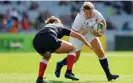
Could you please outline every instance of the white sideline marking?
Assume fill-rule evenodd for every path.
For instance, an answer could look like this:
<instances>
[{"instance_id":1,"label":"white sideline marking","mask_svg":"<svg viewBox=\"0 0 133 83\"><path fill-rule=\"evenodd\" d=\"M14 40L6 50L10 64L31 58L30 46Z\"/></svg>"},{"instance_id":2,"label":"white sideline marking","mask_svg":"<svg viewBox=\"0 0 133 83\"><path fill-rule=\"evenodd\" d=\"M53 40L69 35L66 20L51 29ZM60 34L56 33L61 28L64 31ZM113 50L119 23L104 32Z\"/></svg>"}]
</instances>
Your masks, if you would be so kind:
<instances>
[{"instance_id":1,"label":"white sideline marking","mask_svg":"<svg viewBox=\"0 0 133 83\"><path fill-rule=\"evenodd\" d=\"M27 74L23 73L8 73L10 74L4 73L0 73L0 83L6 83L3 81L7 80L5 81L13 81L13 83L15 82L19 83L16 81L22 80L26 83L30 82L31 83L33 82L31 81L35 81L37 77L37 74L33 73L34 74L30 73L25 73ZM102 81L105 82L107 82L106 76L104 75L97 75L93 74L95 75L83 74L76 74L76 76L80 78L80 81L75 83L81 83L79 82L86 83L90 83L94 81L94 82L98 82L102 83ZM52 81L57 81L61 81L69 83L69 82L71 83L71 80L67 80L64 78L64 74L62 74L60 78L56 78L54 74L46 74L45 77L46 75L46 79L48 83ZM120 78L117 79L116 82L120 82L122 81L124 83L133 83L133 75L120 75ZM51 82L53 83L55 82Z\"/></svg>"},{"instance_id":2,"label":"white sideline marking","mask_svg":"<svg viewBox=\"0 0 133 83\"><path fill-rule=\"evenodd\" d=\"M28 76L31 77L29 76L33 77L37 75L33 73L34 74L30 73L8 73L10 74L6 73L0 73L0 77L3 76L8 76L6 77L15 76L19 75L20 77L23 76ZM83 77L88 77L92 76L101 77L105 77L105 75L99 75L101 74L97 75L99 74L93 74L95 75L91 74L92 75L86 74L76 74L76 76ZM55 75L53 74L45 74L46 78L47 76L51 77L55 77ZM133 75L120 75L121 78L121 76L124 77L132 77L133 79ZM63 75L62 75L60 76L65 76Z\"/></svg>"},{"instance_id":3,"label":"white sideline marking","mask_svg":"<svg viewBox=\"0 0 133 83\"><path fill-rule=\"evenodd\" d=\"M104 54L108 57L109 56L114 56L119 57L117 56L122 57L133 57L133 55L116 55L108 54ZM87 53L89 54L85 53L81 53L81 56L96 56L96 54L91 54ZM59 54L60 55L56 54L51 55L54 56L63 56ZM67 54L66 55L67 57Z\"/></svg>"}]
</instances>

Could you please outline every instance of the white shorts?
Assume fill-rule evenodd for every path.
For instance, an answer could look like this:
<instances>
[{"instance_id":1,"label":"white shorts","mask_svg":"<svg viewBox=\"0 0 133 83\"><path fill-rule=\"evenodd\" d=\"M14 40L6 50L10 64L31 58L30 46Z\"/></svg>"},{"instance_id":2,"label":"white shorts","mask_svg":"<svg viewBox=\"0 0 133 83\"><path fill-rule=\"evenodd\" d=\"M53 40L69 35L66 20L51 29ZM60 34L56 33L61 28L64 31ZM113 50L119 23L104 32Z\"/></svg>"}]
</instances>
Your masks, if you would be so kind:
<instances>
[{"instance_id":1,"label":"white shorts","mask_svg":"<svg viewBox=\"0 0 133 83\"><path fill-rule=\"evenodd\" d=\"M70 44L71 42L74 47L75 45L76 51L77 51L81 50L84 45L85 44L76 38L72 37L70 37L69 40ZM86 37L85 38L89 43L94 39L96 38L93 34L89 33L91 34L88 33L82 36Z\"/></svg>"}]
</instances>

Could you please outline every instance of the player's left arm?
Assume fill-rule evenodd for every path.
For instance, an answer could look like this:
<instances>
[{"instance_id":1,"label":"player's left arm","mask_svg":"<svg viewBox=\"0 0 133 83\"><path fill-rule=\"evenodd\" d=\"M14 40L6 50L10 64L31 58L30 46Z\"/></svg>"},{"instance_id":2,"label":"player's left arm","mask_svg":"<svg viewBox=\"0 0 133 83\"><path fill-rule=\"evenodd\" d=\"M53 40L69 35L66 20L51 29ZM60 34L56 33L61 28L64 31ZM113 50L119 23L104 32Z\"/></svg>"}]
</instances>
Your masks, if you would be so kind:
<instances>
[{"instance_id":1,"label":"player's left arm","mask_svg":"<svg viewBox=\"0 0 133 83\"><path fill-rule=\"evenodd\" d=\"M93 33L95 36L100 37L105 33L106 29L106 22L104 18L100 12L96 10L95 12L98 18L98 22L100 22L104 25L103 30L103 31L99 33L95 31Z\"/></svg>"},{"instance_id":2,"label":"player's left arm","mask_svg":"<svg viewBox=\"0 0 133 83\"><path fill-rule=\"evenodd\" d=\"M100 22L104 25L103 29L102 34L104 34L106 30L106 23L105 19L102 19Z\"/></svg>"},{"instance_id":3,"label":"player's left arm","mask_svg":"<svg viewBox=\"0 0 133 83\"><path fill-rule=\"evenodd\" d=\"M103 34L104 36L104 34L106 30L106 23L104 19L103 19L100 21L103 25L104 26L102 31L100 33L96 31L93 31L93 34L98 37L101 37Z\"/></svg>"}]
</instances>

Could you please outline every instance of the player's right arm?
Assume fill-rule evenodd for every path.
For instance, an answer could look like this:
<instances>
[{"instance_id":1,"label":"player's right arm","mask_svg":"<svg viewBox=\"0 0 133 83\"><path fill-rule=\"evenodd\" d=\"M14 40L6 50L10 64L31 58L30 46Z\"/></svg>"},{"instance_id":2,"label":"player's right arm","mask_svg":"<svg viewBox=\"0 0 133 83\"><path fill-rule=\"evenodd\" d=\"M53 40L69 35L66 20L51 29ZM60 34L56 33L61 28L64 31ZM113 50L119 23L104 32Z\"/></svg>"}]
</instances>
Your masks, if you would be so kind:
<instances>
[{"instance_id":1,"label":"player's right arm","mask_svg":"<svg viewBox=\"0 0 133 83\"><path fill-rule=\"evenodd\" d=\"M91 46L83 36L77 32L76 32L72 30L70 30L66 28L61 28L63 33L63 35L65 35L73 37L78 39L84 43L84 44L90 48L91 48Z\"/></svg>"},{"instance_id":2,"label":"player's right arm","mask_svg":"<svg viewBox=\"0 0 133 83\"><path fill-rule=\"evenodd\" d=\"M78 39L84 43L84 44L90 48L93 48L91 46L84 37L80 34L72 30L71 31L70 36L74 37Z\"/></svg>"},{"instance_id":3,"label":"player's right arm","mask_svg":"<svg viewBox=\"0 0 133 83\"><path fill-rule=\"evenodd\" d=\"M76 17L72 26L72 30L73 30L83 35L87 33L88 31L88 29L84 29L82 28L84 23L85 19L82 12L80 13L78 13Z\"/></svg>"}]
</instances>

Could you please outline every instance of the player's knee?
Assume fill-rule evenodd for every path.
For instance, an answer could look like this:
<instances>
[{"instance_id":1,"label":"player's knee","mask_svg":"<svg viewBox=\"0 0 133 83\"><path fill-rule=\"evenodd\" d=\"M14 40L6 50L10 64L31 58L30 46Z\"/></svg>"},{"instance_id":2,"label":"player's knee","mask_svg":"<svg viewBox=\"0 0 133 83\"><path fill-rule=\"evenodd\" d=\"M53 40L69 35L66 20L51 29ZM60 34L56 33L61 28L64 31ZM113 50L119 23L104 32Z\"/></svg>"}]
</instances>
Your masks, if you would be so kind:
<instances>
[{"instance_id":1,"label":"player's knee","mask_svg":"<svg viewBox=\"0 0 133 83\"><path fill-rule=\"evenodd\" d=\"M52 56L43 56L44 59L49 60L51 57Z\"/></svg>"},{"instance_id":2,"label":"player's knee","mask_svg":"<svg viewBox=\"0 0 133 83\"><path fill-rule=\"evenodd\" d=\"M51 53L49 52L47 52L43 54L42 55L44 59L49 60L51 56Z\"/></svg>"},{"instance_id":3,"label":"player's knee","mask_svg":"<svg viewBox=\"0 0 133 83\"><path fill-rule=\"evenodd\" d=\"M68 53L72 52L76 52L76 48L75 47L71 45L69 48Z\"/></svg>"},{"instance_id":4,"label":"player's knee","mask_svg":"<svg viewBox=\"0 0 133 83\"><path fill-rule=\"evenodd\" d=\"M99 58L101 58L105 56L104 52L101 48L98 52L97 50L97 53L96 53Z\"/></svg>"}]
</instances>

